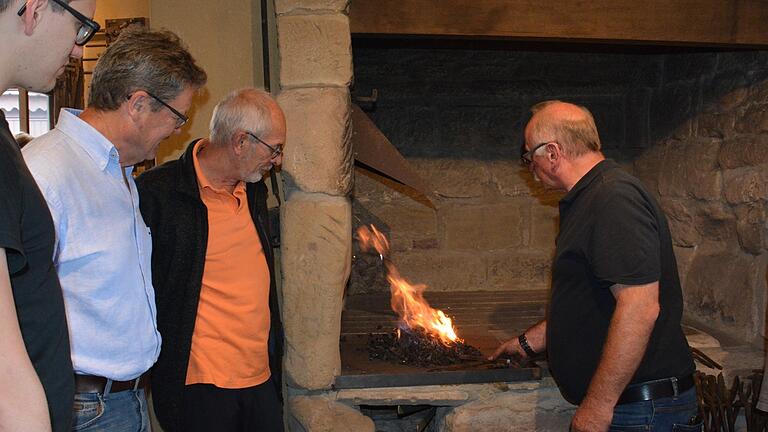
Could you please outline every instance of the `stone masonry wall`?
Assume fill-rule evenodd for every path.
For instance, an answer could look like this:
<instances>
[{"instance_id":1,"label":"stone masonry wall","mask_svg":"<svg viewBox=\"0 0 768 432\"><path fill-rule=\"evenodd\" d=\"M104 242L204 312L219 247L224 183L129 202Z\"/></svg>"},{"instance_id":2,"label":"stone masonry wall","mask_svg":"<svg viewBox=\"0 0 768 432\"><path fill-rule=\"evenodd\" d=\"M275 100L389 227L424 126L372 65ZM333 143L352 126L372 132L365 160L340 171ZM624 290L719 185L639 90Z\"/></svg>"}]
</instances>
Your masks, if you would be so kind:
<instances>
[{"instance_id":1,"label":"stone masonry wall","mask_svg":"<svg viewBox=\"0 0 768 432\"><path fill-rule=\"evenodd\" d=\"M768 52L753 51L688 55L665 58L663 93L667 94L650 105L660 127L654 137L654 145L635 161L636 173L658 195L669 220L684 289L687 314L740 340L758 341L765 332L766 266L768 259L768 83Z\"/></svg>"},{"instance_id":2,"label":"stone masonry wall","mask_svg":"<svg viewBox=\"0 0 768 432\"><path fill-rule=\"evenodd\" d=\"M766 206L768 186L768 60L766 52L691 51L682 49L622 47L602 48L561 45L531 47L489 43L446 43L356 40L354 44L355 85L353 94L363 96L378 88L379 99L371 118L438 193L435 211L423 205L409 191L380 176L358 169L353 195L353 224L374 223L391 237L394 259L407 279L429 285L429 290L510 290L528 288L548 289L557 225L557 193L544 191L517 163L529 106L542 100L556 98L586 105L594 113L606 154L634 172L656 193L669 219L674 238L688 315L745 341L764 333L766 285ZM355 252L349 290L352 294L388 290L376 258Z\"/></svg>"},{"instance_id":3,"label":"stone masonry wall","mask_svg":"<svg viewBox=\"0 0 768 432\"><path fill-rule=\"evenodd\" d=\"M359 41L354 43L355 95L366 95L378 88L379 99L370 117L436 191L438 199L434 210L419 203L405 190L375 174L358 169L353 198L354 225L373 222L392 238L393 259L407 279L429 285L429 291L548 289L551 263L557 229L557 203L561 193L543 190L519 164L523 128L528 119L530 106L543 100L557 98L584 104L594 112L607 154L624 162L650 145L646 128L651 94L643 89L662 86L662 56L645 55L614 49L603 52L578 48L567 51L552 51L552 46L512 46L489 43L450 43ZM349 292L354 293L388 290L377 258L355 253Z\"/></svg>"},{"instance_id":4,"label":"stone masonry wall","mask_svg":"<svg viewBox=\"0 0 768 432\"><path fill-rule=\"evenodd\" d=\"M286 341L285 377L290 389L328 389L340 370L339 342L340 322L343 294L350 271L351 241L351 205L348 195L352 187L352 164L350 144L350 104L349 85L352 79L351 44L346 0L276 0L281 91L278 100L286 114L288 128L282 173L285 184L286 201L282 208L281 222L282 236L282 310ZM304 406L289 399L289 406Z\"/></svg>"}]
</instances>

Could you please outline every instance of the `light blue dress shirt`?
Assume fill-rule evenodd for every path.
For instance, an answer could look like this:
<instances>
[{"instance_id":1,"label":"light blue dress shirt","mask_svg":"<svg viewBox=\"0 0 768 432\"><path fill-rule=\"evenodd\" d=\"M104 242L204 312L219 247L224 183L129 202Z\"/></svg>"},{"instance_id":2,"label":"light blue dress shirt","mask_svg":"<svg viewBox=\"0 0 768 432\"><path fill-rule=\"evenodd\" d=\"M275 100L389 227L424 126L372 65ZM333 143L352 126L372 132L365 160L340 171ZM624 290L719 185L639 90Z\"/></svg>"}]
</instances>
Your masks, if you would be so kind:
<instances>
[{"instance_id":1,"label":"light blue dress shirt","mask_svg":"<svg viewBox=\"0 0 768 432\"><path fill-rule=\"evenodd\" d=\"M140 213L138 195L129 167L123 177L117 150L102 134L78 117L78 111L62 109L57 127L24 147L23 155L51 210L57 234L54 258L63 291L70 334L72 360L76 374L94 375L122 381L133 379L149 369L157 360L161 345L161 338L156 325L156 309L151 273L151 235Z\"/></svg>"}]
</instances>

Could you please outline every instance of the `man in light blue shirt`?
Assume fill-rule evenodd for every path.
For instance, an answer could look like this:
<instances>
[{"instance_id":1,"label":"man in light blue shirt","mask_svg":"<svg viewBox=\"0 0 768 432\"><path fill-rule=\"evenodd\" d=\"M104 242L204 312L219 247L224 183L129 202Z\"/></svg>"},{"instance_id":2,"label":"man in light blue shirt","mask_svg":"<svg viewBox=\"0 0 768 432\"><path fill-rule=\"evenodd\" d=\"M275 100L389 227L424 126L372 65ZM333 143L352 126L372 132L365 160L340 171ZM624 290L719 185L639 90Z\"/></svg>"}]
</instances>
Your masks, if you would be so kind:
<instances>
[{"instance_id":1,"label":"man in light blue shirt","mask_svg":"<svg viewBox=\"0 0 768 432\"><path fill-rule=\"evenodd\" d=\"M143 30L126 30L104 53L95 67L90 90L89 107L83 112L62 110L57 127L24 147L23 155L51 210L57 235L54 259L61 282L69 327L76 388L73 426L79 430L144 431L149 429L143 385L145 373L156 361L160 353L161 337L157 329L155 302L151 271L151 235L140 214L138 197L132 175L132 165L154 157L159 143L183 126L194 95L206 83L206 76L176 36L169 32L151 32Z\"/></svg>"}]
</instances>

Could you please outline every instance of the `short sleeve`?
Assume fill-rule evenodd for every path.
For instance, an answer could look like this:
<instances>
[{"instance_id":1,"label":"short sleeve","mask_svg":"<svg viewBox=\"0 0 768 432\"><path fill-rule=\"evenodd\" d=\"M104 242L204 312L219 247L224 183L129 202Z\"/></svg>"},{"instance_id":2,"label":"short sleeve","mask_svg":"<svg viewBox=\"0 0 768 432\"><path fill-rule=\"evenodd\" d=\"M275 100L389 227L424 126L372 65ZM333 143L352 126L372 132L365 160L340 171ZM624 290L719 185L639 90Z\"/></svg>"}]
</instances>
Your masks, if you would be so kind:
<instances>
[{"instance_id":1,"label":"short sleeve","mask_svg":"<svg viewBox=\"0 0 768 432\"><path fill-rule=\"evenodd\" d=\"M0 248L5 248L10 273L14 274L26 267L26 259L23 248L21 230L23 195L20 183L20 178L15 166L7 155L2 155L3 161L0 161L0 205Z\"/></svg>"},{"instance_id":2,"label":"short sleeve","mask_svg":"<svg viewBox=\"0 0 768 432\"><path fill-rule=\"evenodd\" d=\"M661 271L659 230L657 219L652 206L647 197L636 187L630 183L616 182L611 185L604 185L604 190L597 196L595 208L595 222L592 228L588 254L592 271L600 286L607 288L615 284L640 285L651 283L659 280Z\"/></svg>"}]
</instances>

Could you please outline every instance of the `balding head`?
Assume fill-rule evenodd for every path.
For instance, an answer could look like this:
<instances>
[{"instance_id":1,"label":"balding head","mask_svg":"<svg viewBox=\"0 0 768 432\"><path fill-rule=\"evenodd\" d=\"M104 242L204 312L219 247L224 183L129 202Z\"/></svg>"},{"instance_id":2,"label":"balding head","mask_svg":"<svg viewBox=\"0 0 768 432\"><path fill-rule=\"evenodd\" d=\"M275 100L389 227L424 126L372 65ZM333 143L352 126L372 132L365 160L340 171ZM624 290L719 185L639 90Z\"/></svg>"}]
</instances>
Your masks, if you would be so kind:
<instances>
[{"instance_id":1,"label":"balding head","mask_svg":"<svg viewBox=\"0 0 768 432\"><path fill-rule=\"evenodd\" d=\"M525 134L526 139L530 145L548 141L557 142L562 148L565 156L574 158L590 152L599 152L601 147L600 141L596 126L592 115L587 108L577 105L556 100L550 100L534 105L531 109L533 116L526 127Z\"/></svg>"}]
</instances>

